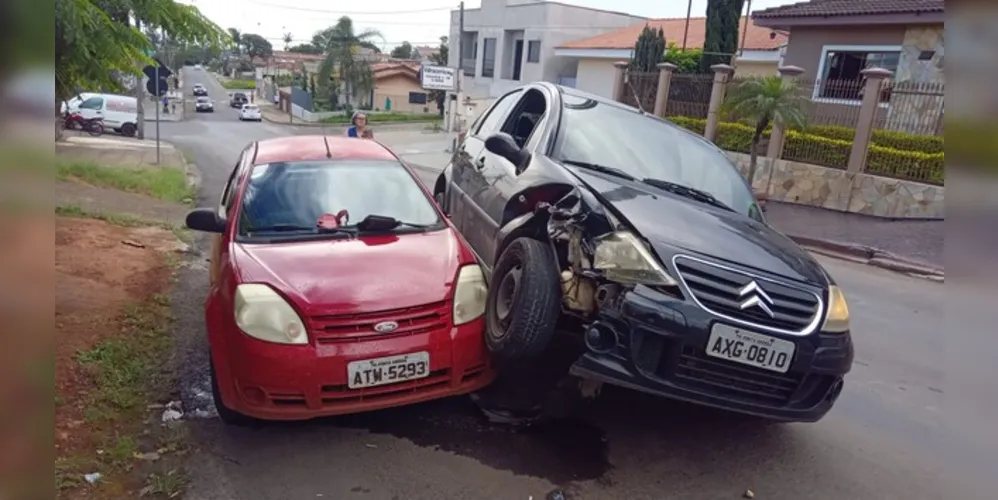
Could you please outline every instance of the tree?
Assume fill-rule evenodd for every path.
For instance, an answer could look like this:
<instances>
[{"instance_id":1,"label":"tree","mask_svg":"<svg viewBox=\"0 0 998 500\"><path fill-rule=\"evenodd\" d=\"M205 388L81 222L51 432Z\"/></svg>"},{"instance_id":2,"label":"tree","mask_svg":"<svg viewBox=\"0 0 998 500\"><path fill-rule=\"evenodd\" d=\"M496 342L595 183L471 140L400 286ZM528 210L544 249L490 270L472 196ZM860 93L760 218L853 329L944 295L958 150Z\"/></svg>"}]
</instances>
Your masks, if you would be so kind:
<instances>
[{"instance_id":1,"label":"tree","mask_svg":"<svg viewBox=\"0 0 998 500\"><path fill-rule=\"evenodd\" d=\"M310 75L309 77L308 86L308 91L313 100L316 93L316 83L314 75Z\"/></svg>"},{"instance_id":2,"label":"tree","mask_svg":"<svg viewBox=\"0 0 998 500\"><path fill-rule=\"evenodd\" d=\"M293 36L291 32L286 32L283 36L284 47L284 51L289 51L290 47L291 44L293 40Z\"/></svg>"},{"instance_id":3,"label":"tree","mask_svg":"<svg viewBox=\"0 0 998 500\"><path fill-rule=\"evenodd\" d=\"M231 42L230 37L219 27L203 16L196 7L167 0L57 0L55 7L55 82L56 98L60 101L86 89L101 89L111 92L125 92L125 87L117 75L137 75L144 65L153 62L145 53L154 47L143 31L150 30L179 43L215 48L227 45Z\"/></svg>"},{"instance_id":4,"label":"tree","mask_svg":"<svg viewBox=\"0 0 998 500\"><path fill-rule=\"evenodd\" d=\"M663 62L666 46L663 29L656 30L647 25L642 30L635 44L630 64L630 68L635 71L644 72L651 72L656 70L657 64Z\"/></svg>"},{"instance_id":5,"label":"tree","mask_svg":"<svg viewBox=\"0 0 998 500\"><path fill-rule=\"evenodd\" d=\"M249 57L251 61L257 58L263 58L265 59L271 57L273 52L272 44L267 40L261 36L256 34L243 34L241 38L245 50L245 54Z\"/></svg>"},{"instance_id":6,"label":"tree","mask_svg":"<svg viewBox=\"0 0 998 500\"><path fill-rule=\"evenodd\" d=\"M447 36L440 36L440 45L436 54L431 54L430 59L433 64L440 66L448 66L449 58L449 40ZM444 114L446 95L446 91L438 90L431 90L428 96L436 103L439 114L442 118Z\"/></svg>"},{"instance_id":7,"label":"tree","mask_svg":"<svg viewBox=\"0 0 998 500\"><path fill-rule=\"evenodd\" d=\"M340 84L344 94L344 103L349 106L352 101L352 97L369 91L373 88L373 75L369 64L357 57L361 48L378 50L372 40L377 39L385 40L379 31L368 29L356 34L351 18L344 16L333 26L317 32L313 37L313 44L323 49L325 56L319 68L320 83L332 88L334 79Z\"/></svg>"},{"instance_id":8,"label":"tree","mask_svg":"<svg viewBox=\"0 0 998 500\"><path fill-rule=\"evenodd\" d=\"M717 64L730 64L732 56L738 50L739 21L745 0L708 0L707 2L705 38L700 68L701 72L706 73L710 71L710 66Z\"/></svg>"},{"instance_id":9,"label":"tree","mask_svg":"<svg viewBox=\"0 0 998 500\"><path fill-rule=\"evenodd\" d=\"M391 51L390 56L395 59L412 59L414 50L411 44L407 41L403 41L400 45L397 46Z\"/></svg>"},{"instance_id":10,"label":"tree","mask_svg":"<svg viewBox=\"0 0 998 500\"><path fill-rule=\"evenodd\" d=\"M795 129L803 129L806 125L806 118L803 109L803 99L796 84L785 80L779 76L774 75L763 77L752 77L734 84L727 97L722 109L723 113L733 118L751 121L755 127L751 144L749 172L746 177L751 185L756 173L758 150L765 131L772 123Z\"/></svg>"},{"instance_id":11,"label":"tree","mask_svg":"<svg viewBox=\"0 0 998 500\"><path fill-rule=\"evenodd\" d=\"M242 53L243 42L242 37L240 31L235 28L228 28L228 32L232 41L232 51L238 55Z\"/></svg>"},{"instance_id":12,"label":"tree","mask_svg":"<svg viewBox=\"0 0 998 500\"><path fill-rule=\"evenodd\" d=\"M310 43L305 43L303 44L298 44L290 47L286 50L294 53L307 54L317 55L323 53L322 49L313 45Z\"/></svg>"}]
</instances>

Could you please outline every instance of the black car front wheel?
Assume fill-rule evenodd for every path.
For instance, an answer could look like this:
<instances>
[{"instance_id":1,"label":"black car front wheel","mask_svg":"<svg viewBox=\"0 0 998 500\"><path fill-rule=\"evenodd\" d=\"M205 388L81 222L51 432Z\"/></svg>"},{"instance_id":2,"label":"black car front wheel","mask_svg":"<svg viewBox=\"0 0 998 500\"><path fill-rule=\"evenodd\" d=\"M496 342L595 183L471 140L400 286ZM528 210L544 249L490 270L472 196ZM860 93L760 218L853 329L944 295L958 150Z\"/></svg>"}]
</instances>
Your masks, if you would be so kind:
<instances>
[{"instance_id":1,"label":"black car front wheel","mask_svg":"<svg viewBox=\"0 0 998 500\"><path fill-rule=\"evenodd\" d=\"M253 423L253 419L235 411L225 406L220 394L217 377L213 363L210 363L210 378L213 402L220 419L224 424L229 425L243 426Z\"/></svg>"},{"instance_id":2,"label":"black car front wheel","mask_svg":"<svg viewBox=\"0 0 998 500\"><path fill-rule=\"evenodd\" d=\"M542 353L554 334L561 310L561 288L558 271L550 246L543 242L526 237L516 239L504 250L497 263L490 282L486 307L486 342L491 352L500 360L513 361L536 357Z\"/></svg>"}]
</instances>

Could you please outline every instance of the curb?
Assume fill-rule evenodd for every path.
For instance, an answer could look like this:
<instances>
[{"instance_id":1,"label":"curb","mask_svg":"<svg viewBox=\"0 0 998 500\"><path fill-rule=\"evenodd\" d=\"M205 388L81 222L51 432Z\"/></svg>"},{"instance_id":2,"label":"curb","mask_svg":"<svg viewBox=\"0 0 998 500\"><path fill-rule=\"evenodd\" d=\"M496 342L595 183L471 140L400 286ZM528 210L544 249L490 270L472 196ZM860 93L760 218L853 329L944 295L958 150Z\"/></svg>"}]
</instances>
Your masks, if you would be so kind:
<instances>
[{"instance_id":1,"label":"curb","mask_svg":"<svg viewBox=\"0 0 998 500\"><path fill-rule=\"evenodd\" d=\"M184 153L183 150L173 143L169 143L175 150L179 154L183 169L185 173L189 186L194 192L196 197L201 185L203 177L200 170L196 164L188 162Z\"/></svg>"},{"instance_id":2,"label":"curb","mask_svg":"<svg viewBox=\"0 0 998 500\"><path fill-rule=\"evenodd\" d=\"M817 253L840 258L844 257L857 262L913 276L943 282L945 274L943 267L921 262L909 260L879 249L863 245L820 239L797 235L787 234L789 238L804 247Z\"/></svg>"}]
</instances>

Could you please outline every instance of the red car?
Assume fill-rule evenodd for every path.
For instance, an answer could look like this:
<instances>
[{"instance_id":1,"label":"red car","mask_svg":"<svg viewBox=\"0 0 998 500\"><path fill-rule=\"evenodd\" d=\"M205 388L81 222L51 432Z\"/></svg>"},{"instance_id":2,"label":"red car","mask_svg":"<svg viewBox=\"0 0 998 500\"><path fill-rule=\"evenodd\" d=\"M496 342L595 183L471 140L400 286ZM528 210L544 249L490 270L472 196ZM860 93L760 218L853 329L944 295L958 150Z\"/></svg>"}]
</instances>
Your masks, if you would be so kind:
<instances>
[{"instance_id":1,"label":"red car","mask_svg":"<svg viewBox=\"0 0 998 500\"><path fill-rule=\"evenodd\" d=\"M210 347L214 400L222 421L237 424L248 419L295 420L373 410L472 392L489 384L494 377L483 336L486 284L473 255L415 174L388 149L374 141L341 137L297 136L254 142L244 150L225 187L219 207L194 209L185 220L190 229L217 233L212 247L210 288L205 304L205 318Z\"/></svg>"}]
</instances>

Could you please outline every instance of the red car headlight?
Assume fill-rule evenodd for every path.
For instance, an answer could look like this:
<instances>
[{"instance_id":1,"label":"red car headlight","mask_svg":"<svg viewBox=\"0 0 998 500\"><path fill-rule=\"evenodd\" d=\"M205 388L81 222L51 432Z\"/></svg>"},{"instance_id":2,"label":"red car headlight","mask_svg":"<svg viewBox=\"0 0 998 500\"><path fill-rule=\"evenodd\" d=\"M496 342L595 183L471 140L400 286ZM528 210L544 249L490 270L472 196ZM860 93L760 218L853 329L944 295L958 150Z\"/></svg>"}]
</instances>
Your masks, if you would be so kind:
<instances>
[{"instance_id":1,"label":"red car headlight","mask_svg":"<svg viewBox=\"0 0 998 500\"><path fill-rule=\"evenodd\" d=\"M477 264L465 265L459 270L455 287L453 313L454 325L460 325L473 321L484 314L486 301L487 289L483 273Z\"/></svg>"},{"instance_id":2,"label":"red car headlight","mask_svg":"<svg viewBox=\"0 0 998 500\"><path fill-rule=\"evenodd\" d=\"M307 344L308 340L304 323L288 302L269 286L262 284L240 284L235 291L234 312L237 326L249 336L268 342L299 345Z\"/></svg>"}]
</instances>

